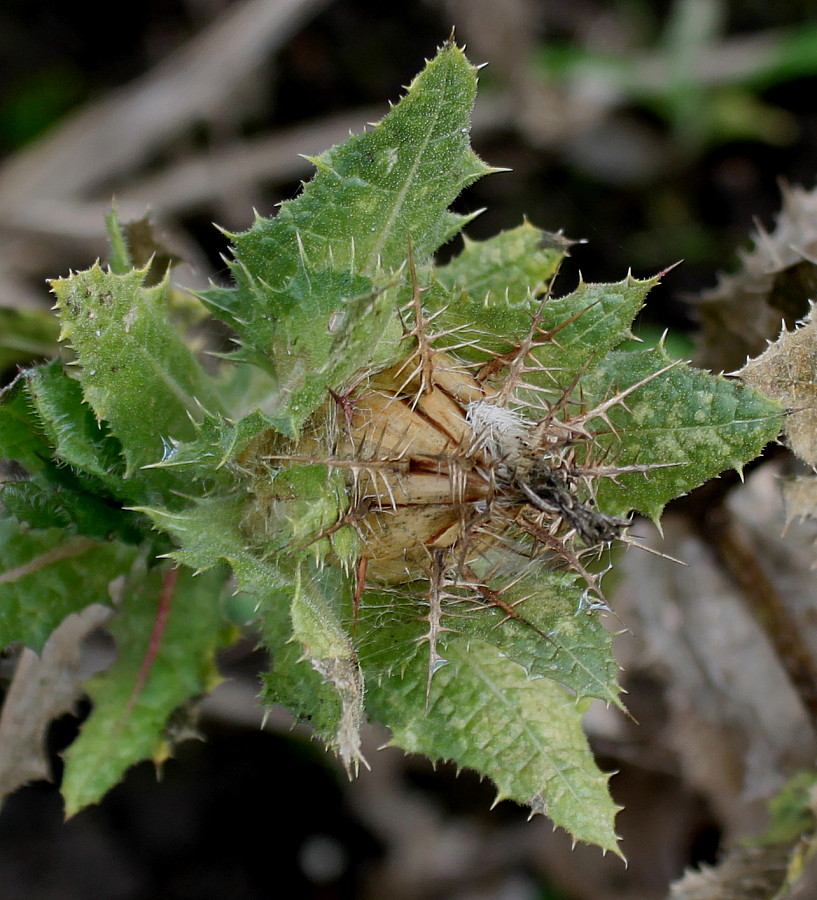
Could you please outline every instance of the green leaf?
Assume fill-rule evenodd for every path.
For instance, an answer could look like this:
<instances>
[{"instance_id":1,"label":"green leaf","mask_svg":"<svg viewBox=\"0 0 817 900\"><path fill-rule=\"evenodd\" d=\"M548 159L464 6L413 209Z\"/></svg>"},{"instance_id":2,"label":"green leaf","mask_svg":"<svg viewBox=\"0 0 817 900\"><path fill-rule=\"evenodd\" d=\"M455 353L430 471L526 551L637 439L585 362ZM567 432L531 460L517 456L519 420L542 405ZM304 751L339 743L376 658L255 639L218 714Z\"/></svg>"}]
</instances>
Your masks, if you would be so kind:
<instances>
[{"instance_id":1,"label":"green leaf","mask_svg":"<svg viewBox=\"0 0 817 900\"><path fill-rule=\"evenodd\" d=\"M682 495L730 467L740 470L746 461L753 458L779 434L783 415L778 403L739 383L682 364L649 378L673 360L659 347L643 352L612 352L592 375L581 381L588 408L645 379L650 379L609 412L614 431L607 428L595 438L617 466L635 464L670 465L641 474L631 473L600 483L597 498L600 506L609 513L624 513L634 509L656 520L669 499Z\"/></svg>"},{"instance_id":2,"label":"green leaf","mask_svg":"<svg viewBox=\"0 0 817 900\"><path fill-rule=\"evenodd\" d=\"M461 634L476 636L522 666L531 678L547 677L574 691L579 698L596 697L621 707L617 682L618 666L612 654L613 635L605 629L598 617L582 606L583 587L575 576L541 569L521 578L515 577L513 585L502 593L503 598L522 619L509 619L503 610L495 606L481 610L479 615L465 617L458 623Z\"/></svg>"},{"instance_id":3,"label":"green leaf","mask_svg":"<svg viewBox=\"0 0 817 900\"><path fill-rule=\"evenodd\" d=\"M241 532L241 522L245 498L240 495L220 497L210 497L198 500L192 505L180 511L157 507L141 507L136 509L148 516L156 528L163 531L176 541L180 549L173 552L173 558L195 570L206 571L222 559L235 567L245 557L251 556L246 548L246 542ZM280 586L279 580L275 586Z\"/></svg>"},{"instance_id":4,"label":"green leaf","mask_svg":"<svg viewBox=\"0 0 817 900\"><path fill-rule=\"evenodd\" d=\"M427 585L419 582L396 592L366 591L362 596L354 637L360 650L368 682L384 674L402 670L418 655L428 663L432 651L439 657L432 668L445 663L447 646L451 633L463 638L476 638L521 666L531 678L547 677L574 691L578 698L595 697L621 707L616 679L619 670L610 650L614 636L603 627L596 613L584 607L582 586L574 575L549 571L540 565L521 575L531 562L512 555L505 560L505 577L493 576L489 583L520 618L509 618L506 611L463 592L449 594L442 604L436 647L430 646L428 610Z\"/></svg>"},{"instance_id":5,"label":"green leaf","mask_svg":"<svg viewBox=\"0 0 817 900\"><path fill-rule=\"evenodd\" d=\"M315 568L303 562L282 570L278 564L258 556L249 548L242 532L243 503L235 498L224 499L208 498L181 512L156 509L143 510L155 524L176 539L182 547L170 555L193 568L206 568L219 558L229 563L236 575L240 589L255 597L263 632L274 656L273 669L266 679L266 698L269 702L285 700L292 703L297 714L314 721L319 733L336 748L347 767L355 766L360 757L359 729L362 716L363 682L350 637L340 619L339 606L349 594L348 578L335 568ZM312 470L322 467L295 467Z\"/></svg>"},{"instance_id":6,"label":"green leaf","mask_svg":"<svg viewBox=\"0 0 817 900\"><path fill-rule=\"evenodd\" d=\"M116 642L118 657L110 669L92 678L86 685L94 707L75 742L66 751L62 787L67 817L99 799L118 782L127 768L146 757L161 762L166 757L170 738L166 731L170 715L182 704L212 688L219 680L213 657L221 641L222 623L220 601L224 572L218 569L198 577L184 571L175 573L165 568L136 572L124 586L121 605L108 627Z\"/></svg>"},{"instance_id":7,"label":"green leaf","mask_svg":"<svg viewBox=\"0 0 817 900\"><path fill-rule=\"evenodd\" d=\"M144 468L151 470L162 469L183 470L184 477L212 480L221 487L233 481L235 473L231 465L253 439L271 427L270 420L257 410L234 422L206 412L196 426L196 435L194 441L174 443L161 461Z\"/></svg>"},{"instance_id":8,"label":"green leaf","mask_svg":"<svg viewBox=\"0 0 817 900\"><path fill-rule=\"evenodd\" d=\"M542 329L554 333L554 340L537 349L537 358L543 367L556 370L559 383L565 385L580 372L589 371L611 350L631 336L630 326L643 304L648 293L658 282L658 277L640 280L629 276L620 282L607 284L589 284L582 281L573 292L563 297L550 299L546 305L542 321ZM548 380L551 386L554 380L551 375Z\"/></svg>"},{"instance_id":9,"label":"green leaf","mask_svg":"<svg viewBox=\"0 0 817 900\"><path fill-rule=\"evenodd\" d=\"M105 215L105 221L110 247L110 251L108 255L108 264L112 272L117 275L127 275L134 267L134 262L130 252L124 228L120 222L115 207Z\"/></svg>"},{"instance_id":10,"label":"green leaf","mask_svg":"<svg viewBox=\"0 0 817 900\"><path fill-rule=\"evenodd\" d=\"M63 325L62 337L70 340L80 363L79 376L85 398L98 418L108 421L111 432L122 444L129 476L140 466L160 460L170 439L189 440L195 436L191 418L200 417L200 407L216 412L220 406L215 390L190 351L168 321L165 306L165 287L143 288L145 271L133 271L122 276L95 267L52 284Z\"/></svg>"},{"instance_id":11,"label":"green leaf","mask_svg":"<svg viewBox=\"0 0 817 900\"><path fill-rule=\"evenodd\" d=\"M300 715L315 719L321 732L336 748L347 767L353 767L360 758L359 729L362 718L363 682L350 637L340 620L339 606L349 594L348 579L335 568L314 568L304 562L282 570L278 565L258 556L248 547L241 530L243 504L235 499L208 498L181 512L156 509L143 510L157 526L175 538L182 546L170 555L193 568L204 569L220 558L230 564L237 577L239 587L256 598L259 615L271 651L279 655L289 640L297 641L298 655L289 647L284 658L277 658L274 671L284 679L279 683L267 677L267 697L270 701L284 697L292 698ZM293 680L306 677L305 685L317 690L311 703L303 687L293 687ZM306 674L299 661L304 659L318 675ZM331 688L331 693L321 686L324 682Z\"/></svg>"},{"instance_id":12,"label":"green leaf","mask_svg":"<svg viewBox=\"0 0 817 900\"><path fill-rule=\"evenodd\" d=\"M10 385L0 391L0 457L16 460L32 473L46 466L52 452L49 444L31 405L26 388L26 377L23 373Z\"/></svg>"},{"instance_id":13,"label":"green leaf","mask_svg":"<svg viewBox=\"0 0 817 900\"><path fill-rule=\"evenodd\" d=\"M544 293L566 253L569 242L559 236L546 233L527 223L480 242L464 237L464 249L448 263L435 269L432 277L446 289L438 294L433 291L423 297L424 304L439 315L436 320L445 328L456 328L457 339L475 339L482 351L502 353L508 351L515 340L525 334L538 304L537 297ZM464 348L463 353L484 359L486 355Z\"/></svg>"},{"instance_id":14,"label":"green leaf","mask_svg":"<svg viewBox=\"0 0 817 900\"><path fill-rule=\"evenodd\" d=\"M555 824L565 828L575 838L617 852L614 820L617 809L607 790L607 776L597 770L581 727L581 708L565 689L546 678L529 679L522 667L497 652L496 648L479 640L451 639L446 646L447 664L435 673L427 704L422 656L418 654L402 676L396 673L369 684L366 703L372 713L392 730L392 743L407 751L423 753L433 759L447 759L486 775L498 786L498 799L512 799L550 817Z\"/></svg>"},{"instance_id":15,"label":"green leaf","mask_svg":"<svg viewBox=\"0 0 817 900\"><path fill-rule=\"evenodd\" d=\"M395 300L389 291L375 290L369 279L351 278L331 272L311 273L304 284L290 283L286 301L295 305L283 314L266 347L270 359L277 360L277 401L270 421L283 434L296 436L301 425L327 398L327 387L344 384L363 364L373 365L382 362L393 355L402 334L395 316Z\"/></svg>"},{"instance_id":16,"label":"green leaf","mask_svg":"<svg viewBox=\"0 0 817 900\"><path fill-rule=\"evenodd\" d=\"M72 466L96 477L109 489L121 493L123 486L122 471L118 477L112 473L122 468L119 443L108 434L105 426L97 420L83 399L82 388L78 381L68 376L58 360L25 372L27 391L43 431L47 436L56 457Z\"/></svg>"},{"instance_id":17,"label":"green leaf","mask_svg":"<svg viewBox=\"0 0 817 900\"><path fill-rule=\"evenodd\" d=\"M358 542L350 539L352 530L347 526L337 529L333 528L348 505L346 485L340 473L323 465L311 464L293 464L282 469L262 475L254 490L255 495L253 503L247 505L243 524L260 551L266 554L286 553L294 559L300 557L322 559L334 551L342 562L351 564L357 555Z\"/></svg>"},{"instance_id":18,"label":"green leaf","mask_svg":"<svg viewBox=\"0 0 817 900\"><path fill-rule=\"evenodd\" d=\"M311 666L336 693L339 703L335 731L330 741L348 771L352 771L362 759L360 744L360 729L364 714L364 680L350 635L342 624L339 612L340 603L350 595L350 579L344 576L336 569L315 569L307 564L300 564L295 575L291 611L293 637L301 646Z\"/></svg>"},{"instance_id":19,"label":"green leaf","mask_svg":"<svg viewBox=\"0 0 817 900\"><path fill-rule=\"evenodd\" d=\"M284 286L297 273L302 258L310 270L351 271L370 276L402 266L411 241L417 261L425 259L461 228L464 218L448 212L448 206L469 183L492 170L476 157L469 145L470 117L476 90L476 70L456 45L447 43L411 84L406 95L379 124L312 159L318 172L295 200L283 203L276 219L258 219L253 229L235 238L236 255L248 272L272 288ZM241 270L236 270L237 280L241 284Z\"/></svg>"},{"instance_id":20,"label":"green leaf","mask_svg":"<svg viewBox=\"0 0 817 900\"><path fill-rule=\"evenodd\" d=\"M338 618L332 591L337 593L340 574L329 568L318 574L299 565L284 571L274 562L256 555L248 546L241 529L244 504L240 497L202 499L184 512L156 509L144 509L154 524L172 536L182 547L171 556L190 566L204 570L220 558L231 565L241 590L254 597L266 645L273 657L272 669L265 679L265 698L267 702L285 702L302 718L311 720L319 734L336 748L347 766L354 766L359 758L359 726L362 715L362 679L350 640ZM330 585L321 584L321 574L330 579Z\"/></svg>"},{"instance_id":21,"label":"green leaf","mask_svg":"<svg viewBox=\"0 0 817 900\"><path fill-rule=\"evenodd\" d=\"M257 219L252 229L234 237L236 289L214 289L201 295L204 302L239 333L245 358L265 367L277 378L278 402L272 418L283 433L294 434L306 418L326 397L326 386L337 386L358 369L384 360L395 352L400 335L392 289L404 275L395 276L411 252L421 262L459 230L467 218L448 212L448 205L466 185L491 170L469 148L469 124L476 86L476 72L458 47L448 43L413 82L404 98L378 125L315 158L316 174L296 199L283 203L275 219Z\"/></svg>"},{"instance_id":22,"label":"green leaf","mask_svg":"<svg viewBox=\"0 0 817 900\"><path fill-rule=\"evenodd\" d=\"M436 295L432 292L424 302L440 313L434 323L444 328L455 328L457 341L472 340L479 349L464 347L461 354L482 361L512 350L530 329L531 321L569 245L562 237L545 233L526 223L482 242L466 241L464 251L447 265L435 270L434 277L449 290L449 295ZM548 297L542 313L535 353L536 360L548 374L534 373L530 378L551 387L554 383L567 384L578 373L588 370L610 350L631 336L630 326L657 278L639 280L629 276L621 282L610 284L589 284L582 281L574 291L562 297Z\"/></svg>"},{"instance_id":23,"label":"green leaf","mask_svg":"<svg viewBox=\"0 0 817 900\"><path fill-rule=\"evenodd\" d=\"M134 547L115 542L103 543L84 537L72 537L60 528L30 531L11 518L0 518L0 647L18 641L38 652L54 628L70 613L77 612L92 603L110 604L109 587L112 581L129 570L136 555Z\"/></svg>"},{"instance_id":24,"label":"green leaf","mask_svg":"<svg viewBox=\"0 0 817 900\"><path fill-rule=\"evenodd\" d=\"M136 516L89 489L69 470L54 467L43 477L30 481L9 482L0 486L0 498L7 513L35 528L46 529L60 526L67 529L66 538L71 531L97 541L120 540L134 545L149 537L148 523L140 516Z\"/></svg>"},{"instance_id":25,"label":"green leaf","mask_svg":"<svg viewBox=\"0 0 817 900\"><path fill-rule=\"evenodd\" d=\"M79 382L66 374L59 360L25 371L3 397L8 401L0 407L0 421L5 420L4 437L8 443L3 449L23 462L31 475L31 481L9 482L2 486L3 503L11 514L37 528L46 528L61 525L96 540L106 540L114 537L133 543L144 539L147 522L122 508L122 502L147 501L151 496L147 482L155 482L157 478L138 473L131 479L124 479L124 463L119 442L109 434L105 423L97 421L84 400Z\"/></svg>"},{"instance_id":26,"label":"green leaf","mask_svg":"<svg viewBox=\"0 0 817 900\"><path fill-rule=\"evenodd\" d=\"M270 667L263 677L262 699L265 704L282 703L301 721L309 723L315 734L329 744L335 740L341 718L341 700L337 691L309 662L301 645L293 639L291 613L293 590L290 588L266 592L263 597L263 610L260 622L263 643L270 655Z\"/></svg>"},{"instance_id":27,"label":"green leaf","mask_svg":"<svg viewBox=\"0 0 817 900\"><path fill-rule=\"evenodd\" d=\"M530 299L544 292L567 253L570 242L561 236L544 232L527 222L519 226L502 232L484 241L474 241L464 235L464 249L448 263L435 269L435 277L451 291L458 291L467 295L468 303L462 307L460 314L463 324L471 324L474 315L484 308L528 306ZM508 333L511 329L495 329Z\"/></svg>"}]
</instances>

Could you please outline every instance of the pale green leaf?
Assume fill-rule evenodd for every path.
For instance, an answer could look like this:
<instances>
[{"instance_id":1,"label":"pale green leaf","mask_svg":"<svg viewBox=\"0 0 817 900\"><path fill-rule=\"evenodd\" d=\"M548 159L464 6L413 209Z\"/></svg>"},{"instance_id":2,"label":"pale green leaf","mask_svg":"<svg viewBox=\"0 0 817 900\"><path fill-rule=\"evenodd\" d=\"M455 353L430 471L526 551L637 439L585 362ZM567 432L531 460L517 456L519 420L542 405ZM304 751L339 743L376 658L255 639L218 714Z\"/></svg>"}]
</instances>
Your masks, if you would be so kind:
<instances>
[{"instance_id":1,"label":"pale green leaf","mask_svg":"<svg viewBox=\"0 0 817 900\"><path fill-rule=\"evenodd\" d=\"M584 586L576 576L541 569L521 578L507 576L514 583L502 592L502 598L521 619L508 618L507 613L495 606L480 611L480 615L465 616L457 625L462 634L476 636L522 666L530 677L547 677L574 691L578 697L595 697L621 707L617 682L618 666L612 654L613 635L600 623L597 611L585 608L583 601ZM495 579L497 587L502 587L501 579ZM517 574L521 563L517 560Z\"/></svg>"},{"instance_id":2,"label":"pale green leaf","mask_svg":"<svg viewBox=\"0 0 817 900\"><path fill-rule=\"evenodd\" d=\"M402 266L411 242L417 259L424 260L459 228L461 218L448 212L448 206L468 184L491 170L469 149L470 115L476 91L476 70L454 43L446 44L411 84L405 96L379 124L314 158L317 173L296 199L282 204L275 219L258 219L252 230L235 238L236 255L246 270L272 288L282 287L297 273L301 258L309 270L351 271L370 276ZM235 272L240 286L242 272Z\"/></svg>"},{"instance_id":3,"label":"pale green leaf","mask_svg":"<svg viewBox=\"0 0 817 900\"><path fill-rule=\"evenodd\" d=\"M210 309L233 327L242 340L242 356L266 368L276 381L277 401L269 413L281 432L292 435L327 396L326 387L337 387L360 368L384 361L396 352L401 333L395 311L394 287L406 274L400 271L410 253L422 261L460 229L466 218L449 213L447 206L467 184L491 170L469 148L469 124L476 86L476 71L458 47L448 43L413 82L406 95L378 125L315 158L316 174L296 199L282 204L276 218L258 218L250 231L234 236L236 289L215 288L201 296Z\"/></svg>"},{"instance_id":4,"label":"pale green leaf","mask_svg":"<svg viewBox=\"0 0 817 900\"><path fill-rule=\"evenodd\" d=\"M630 473L599 484L598 504L608 512L621 513L634 509L656 520L667 501L683 494L728 468L741 469L745 462L757 456L765 445L777 437L783 417L779 404L738 382L681 364L651 378L656 373L673 362L661 347L639 352L611 352L595 372L581 382L588 408L642 381L649 379L609 412L613 430L603 424L596 440L617 467L632 464L662 465L645 473Z\"/></svg>"},{"instance_id":5,"label":"pale green leaf","mask_svg":"<svg viewBox=\"0 0 817 900\"><path fill-rule=\"evenodd\" d=\"M455 328L455 340L474 340L479 350L463 348L463 355L484 359L486 351L502 353L508 351L516 340L526 333L541 296L547 288L567 250L569 242L558 236L546 233L527 223L480 242L465 238L463 250L449 262L433 270L433 277L446 291L423 293L423 303L433 311L440 311L434 322L442 328Z\"/></svg>"},{"instance_id":6,"label":"pale green leaf","mask_svg":"<svg viewBox=\"0 0 817 900\"><path fill-rule=\"evenodd\" d=\"M124 486L120 470L118 478L114 473L123 468L119 443L108 434L106 427L95 418L90 408L85 404L80 383L66 374L61 363L56 361L25 372L27 392L42 428L51 444L53 455L62 461L97 478L108 488L121 493Z\"/></svg>"},{"instance_id":7,"label":"pale green leaf","mask_svg":"<svg viewBox=\"0 0 817 900\"><path fill-rule=\"evenodd\" d=\"M435 673L427 701L422 657L416 656L402 677L397 674L369 683L367 704L372 713L392 730L392 743L410 752L420 752L434 759L452 760L460 766L474 769L495 781L500 799L511 799L530 806L534 812L546 813L555 824L565 828L574 838L617 852L614 820L617 809L607 791L607 776L598 771L581 727L581 708L566 690L547 678L528 678L522 667L480 640L449 640L445 650L449 662Z\"/></svg>"},{"instance_id":8,"label":"pale green leaf","mask_svg":"<svg viewBox=\"0 0 817 900\"><path fill-rule=\"evenodd\" d=\"M167 318L164 287L143 288L145 271L133 271L124 275L116 275L96 265L90 269L52 282L63 326L62 337L69 340L80 363L79 376L85 398L98 418L108 421L111 433L121 441L129 475L140 466L160 460L170 440L188 440L195 437L191 418L200 417L200 408L218 411L219 402L212 384Z\"/></svg>"}]
</instances>

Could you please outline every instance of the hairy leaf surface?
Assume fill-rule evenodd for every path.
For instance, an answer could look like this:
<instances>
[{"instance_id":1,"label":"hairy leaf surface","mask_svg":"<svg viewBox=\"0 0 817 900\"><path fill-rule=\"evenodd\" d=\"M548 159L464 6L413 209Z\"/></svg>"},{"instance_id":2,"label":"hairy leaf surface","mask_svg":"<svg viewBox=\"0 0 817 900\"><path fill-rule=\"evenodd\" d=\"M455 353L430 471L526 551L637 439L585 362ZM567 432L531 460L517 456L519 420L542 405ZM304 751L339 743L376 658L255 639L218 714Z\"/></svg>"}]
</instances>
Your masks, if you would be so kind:
<instances>
[{"instance_id":1,"label":"hairy leaf surface","mask_svg":"<svg viewBox=\"0 0 817 900\"><path fill-rule=\"evenodd\" d=\"M613 822L617 809L607 793L607 777L597 769L581 727L581 709L565 689L546 678L530 679L521 667L481 640L451 640L446 647L448 663L435 674L428 703L425 695L423 662L418 655L403 672L369 685L368 702L374 713L392 729L392 742L408 751L423 753L433 759L449 759L490 776L497 786L499 799L512 799L548 816L578 839L617 851Z\"/></svg>"},{"instance_id":2,"label":"hairy leaf surface","mask_svg":"<svg viewBox=\"0 0 817 900\"><path fill-rule=\"evenodd\" d=\"M124 275L116 275L97 266L52 284L63 325L62 338L70 341L80 364L79 375L85 398L98 418L108 421L111 433L121 441L129 475L141 466L161 459L170 440L192 439L194 435L191 418L200 416L200 407L216 412L221 406L212 384L168 320L164 301L166 287L148 288L143 287L145 272L137 269Z\"/></svg>"},{"instance_id":3,"label":"hairy leaf surface","mask_svg":"<svg viewBox=\"0 0 817 900\"><path fill-rule=\"evenodd\" d=\"M645 473L622 474L616 481L604 481L597 492L600 505L610 512L626 512L633 508L656 520L665 504L728 468L741 469L745 461L757 455L766 443L775 439L781 426L781 409L777 403L739 383L681 364L651 378L672 361L661 348L637 352L615 352L608 355L594 375L581 383L588 393L587 405L622 392L641 381L650 379L609 412L613 428L598 440L610 451L616 465L643 464L664 466Z\"/></svg>"},{"instance_id":4,"label":"hairy leaf surface","mask_svg":"<svg viewBox=\"0 0 817 900\"><path fill-rule=\"evenodd\" d=\"M266 368L277 380L278 401L270 416L281 432L292 435L326 397L326 387L336 387L362 367L389 359L396 351L401 332L395 313L393 289L406 274L400 272L410 251L422 261L460 229L467 218L449 212L447 206L466 185L491 170L469 148L469 124L476 86L476 71L458 47L447 44L410 86L406 95L378 125L313 159L317 172L296 199L281 204L277 217L257 220L250 231L233 236L235 289L214 289L201 295L206 304L237 331L242 343L241 355Z\"/></svg>"}]
</instances>

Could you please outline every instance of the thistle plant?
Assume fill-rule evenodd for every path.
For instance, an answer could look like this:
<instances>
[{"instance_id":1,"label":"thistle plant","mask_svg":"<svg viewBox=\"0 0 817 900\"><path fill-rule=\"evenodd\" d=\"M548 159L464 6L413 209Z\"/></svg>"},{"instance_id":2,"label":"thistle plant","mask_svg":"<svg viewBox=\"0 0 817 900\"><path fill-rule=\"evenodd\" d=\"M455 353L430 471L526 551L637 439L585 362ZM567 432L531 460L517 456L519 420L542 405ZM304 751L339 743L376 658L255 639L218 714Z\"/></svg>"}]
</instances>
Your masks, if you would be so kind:
<instances>
[{"instance_id":1,"label":"thistle plant","mask_svg":"<svg viewBox=\"0 0 817 900\"><path fill-rule=\"evenodd\" d=\"M615 805L581 728L582 714L593 697L622 708L605 612L604 574L626 545L635 513L657 521L666 503L726 469L751 460L780 429L780 407L749 388L671 359L662 345L637 351L619 349L656 278L579 285L566 296L553 296L552 284L571 243L526 223L480 243L467 239L449 263L436 265L433 254L471 220L447 209L461 189L492 171L469 147L469 123L477 72L454 43L445 44L382 122L313 159L316 174L297 197L231 240L233 285L203 291L197 301L233 330L235 347L206 369L174 323L176 290L148 264L138 268L123 228L111 217L112 260L52 283L69 359L27 369L1 394L0 455L17 461L2 490L0 636L44 654L67 618L94 603L114 608L108 626L119 648L116 662L84 685L94 708L67 753L62 789L69 815L100 798L138 759L167 757L180 710L218 681L214 654L236 636L228 617L235 593L251 599L255 627L270 655L261 702L285 704L336 752L351 775L364 761L359 731L366 716L387 725L394 745L476 770L494 780L499 797L526 804L582 840L616 851Z\"/></svg>"}]
</instances>

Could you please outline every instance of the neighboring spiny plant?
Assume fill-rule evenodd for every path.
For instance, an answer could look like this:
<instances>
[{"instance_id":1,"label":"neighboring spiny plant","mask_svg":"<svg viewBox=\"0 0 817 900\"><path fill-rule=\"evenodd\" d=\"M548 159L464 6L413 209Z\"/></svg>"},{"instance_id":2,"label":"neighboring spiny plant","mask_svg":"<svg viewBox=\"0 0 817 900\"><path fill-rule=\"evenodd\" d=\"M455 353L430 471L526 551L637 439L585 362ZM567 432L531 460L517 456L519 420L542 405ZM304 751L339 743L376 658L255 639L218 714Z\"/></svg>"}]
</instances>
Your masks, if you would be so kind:
<instances>
[{"instance_id":1,"label":"neighboring spiny plant","mask_svg":"<svg viewBox=\"0 0 817 900\"><path fill-rule=\"evenodd\" d=\"M62 787L68 815L97 800L140 758L164 759L182 708L217 682L214 654L235 636L224 620L237 592L252 599L258 629L270 654L263 701L285 703L337 752L350 773L361 763L360 727L365 715L388 725L394 745L475 769L495 781L499 796L527 804L582 840L615 850L614 806L582 732L581 718L592 697L620 706L611 641L598 616L607 607L601 584L614 545L625 545L632 511L657 519L668 500L755 456L779 432L779 407L750 389L671 360L663 348L617 351L656 278L578 287L565 297L551 297L551 285L570 242L525 223L482 243L469 241L448 264L436 266L431 255L470 220L447 209L462 188L491 171L469 148L469 122L477 73L454 43L447 43L380 124L313 159L317 172L298 197L232 240L234 286L205 291L200 302L235 331L237 348L208 375L172 323L177 304L166 280L147 282L113 216L110 270L99 266L53 283L63 334L75 358L28 369L1 395L0 455L16 460L15 477L4 485L0 587L0 644L18 642L39 652L64 619L92 603L115 604L109 627L119 647L114 665L85 684L94 708L67 754Z\"/></svg>"}]
</instances>

